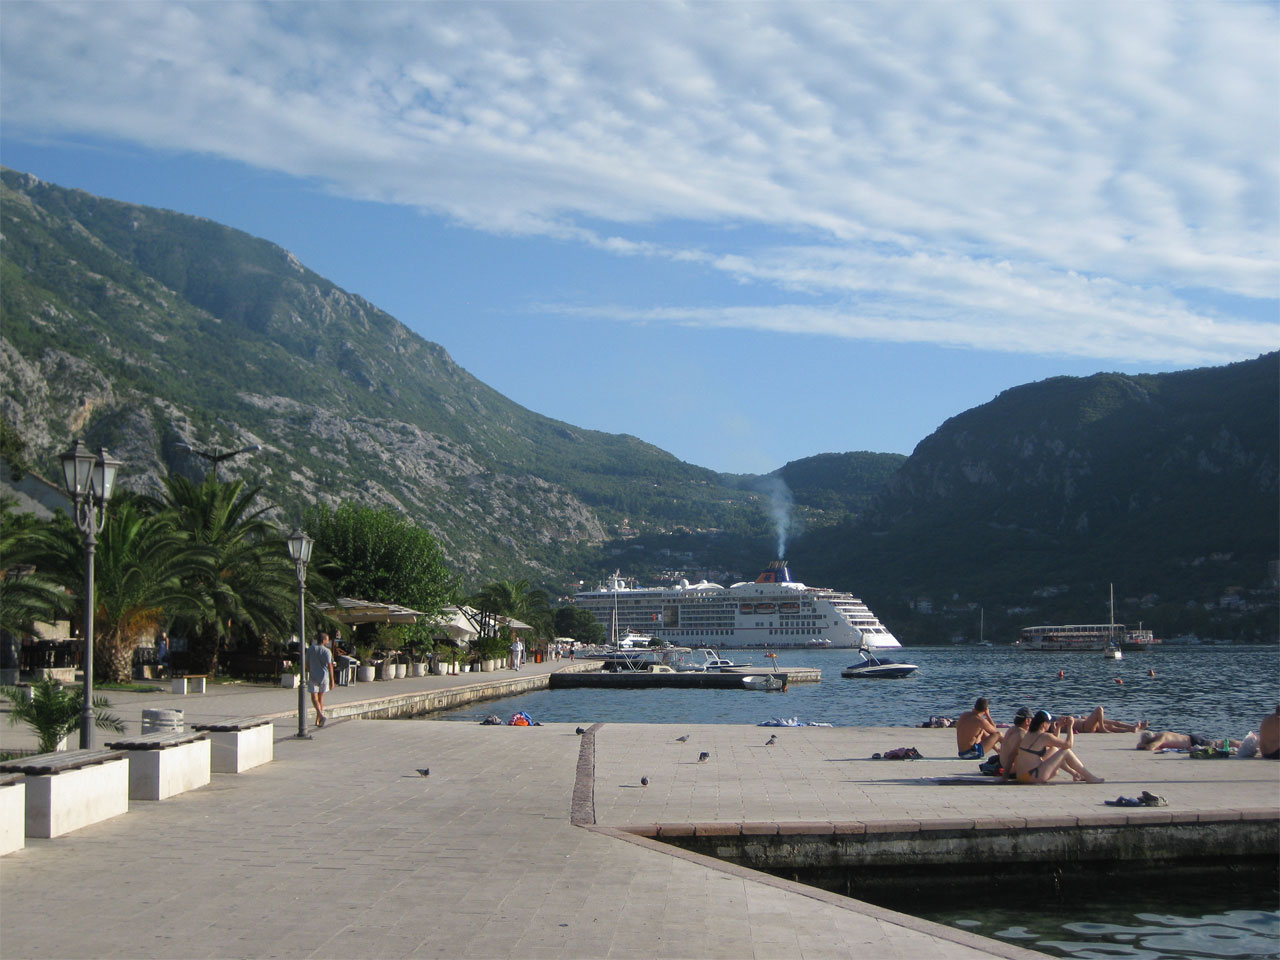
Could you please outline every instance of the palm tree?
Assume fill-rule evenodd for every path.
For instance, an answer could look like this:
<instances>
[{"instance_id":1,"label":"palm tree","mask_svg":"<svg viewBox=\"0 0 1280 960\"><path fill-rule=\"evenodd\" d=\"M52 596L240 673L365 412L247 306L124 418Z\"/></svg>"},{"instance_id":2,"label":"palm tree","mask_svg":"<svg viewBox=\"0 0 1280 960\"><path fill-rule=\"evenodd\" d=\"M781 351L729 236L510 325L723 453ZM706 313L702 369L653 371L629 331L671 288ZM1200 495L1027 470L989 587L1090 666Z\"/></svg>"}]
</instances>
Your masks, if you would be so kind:
<instances>
[{"instance_id":1,"label":"palm tree","mask_svg":"<svg viewBox=\"0 0 1280 960\"><path fill-rule=\"evenodd\" d=\"M194 611L201 606L201 597L187 586L207 565L207 558L182 540L166 519L148 512L144 499L120 494L110 502L95 554L94 629L95 679L126 683L131 677L133 651L142 635L159 627L174 612ZM65 515L59 514L39 530L40 568L77 598L74 620L78 622L83 617L84 549L82 534Z\"/></svg>"},{"instance_id":2,"label":"palm tree","mask_svg":"<svg viewBox=\"0 0 1280 960\"><path fill-rule=\"evenodd\" d=\"M536 635L545 637L550 636L551 618L550 602L545 590L534 588L525 578L514 581L505 580L489 583L467 601L483 613L511 617L525 622L534 627Z\"/></svg>"},{"instance_id":3,"label":"palm tree","mask_svg":"<svg viewBox=\"0 0 1280 960\"><path fill-rule=\"evenodd\" d=\"M56 619L68 616L72 604L69 594L41 569L36 561L41 559L39 524L31 515L15 513L16 498L0 498L0 630L15 637L36 632L36 622L52 623Z\"/></svg>"},{"instance_id":4,"label":"palm tree","mask_svg":"<svg viewBox=\"0 0 1280 960\"><path fill-rule=\"evenodd\" d=\"M11 702L9 721L12 726L20 722L26 722L37 733L39 753L55 751L60 742L71 733L79 730L82 722L84 691L82 687L70 689L64 687L54 679L46 677L32 684L30 700L25 696L25 692L15 687L0 687L0 693ZM125 726L118 717L102 712L111 705L105 697L96 696L93 702L96 728L118 733L125 733Z\"/></svg>"},{"instance_id":5,"label":"palm tree","mask_svg":"<svg viewBox=\"0 0 1280 960\"><path fill-rule=\"evenodd\" d=\"M188 665L193 672L213 673L232 626L258 637L271 633L279 636L289 632L296 593L296 576L277 527L266 516L271 506L255 504L261 487L246 488L243 480L220 482L211 475L198 485L184 476L166 477L164 498L157 504L184 541L208 554L208 566L193 585L204 601L197 615L189 618Z\"/></svg>"}]
</instances>

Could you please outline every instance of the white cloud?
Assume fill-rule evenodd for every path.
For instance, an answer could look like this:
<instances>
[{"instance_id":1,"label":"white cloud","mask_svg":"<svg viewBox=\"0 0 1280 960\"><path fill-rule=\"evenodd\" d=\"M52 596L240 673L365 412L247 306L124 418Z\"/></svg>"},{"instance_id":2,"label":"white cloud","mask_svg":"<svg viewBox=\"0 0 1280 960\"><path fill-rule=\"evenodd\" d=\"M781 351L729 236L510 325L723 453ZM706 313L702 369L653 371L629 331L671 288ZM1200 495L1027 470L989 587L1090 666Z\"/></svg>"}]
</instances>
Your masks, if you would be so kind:
<instances>
[{"instance_id":1,"label":"white cloud","mask_svg":"<svg viewBox=\"0 0 1280 960\"><path fill-rule=\"evenodd\" d=\"M170 150L202 152L320 181L339 194L419 207L480 229L553 236L615 252L701 263L763 288L765 303L802 293L810 304L713 310L628 308L614 315L846 336L953 343L1020 351L1187 363L1239 358L1276 346L1276 325L1219 317L1212 296L1275 299L1277 290L1280 131L1276 12L1272 5L1138 2L1101 4L921 3L794 4L478 3L139 4L9 3L0 44L0 93L5 124L35 131L106 136ZM667 223L754 225L770 234L767 246L689 244Z\"/></svg>"}]
</instances>

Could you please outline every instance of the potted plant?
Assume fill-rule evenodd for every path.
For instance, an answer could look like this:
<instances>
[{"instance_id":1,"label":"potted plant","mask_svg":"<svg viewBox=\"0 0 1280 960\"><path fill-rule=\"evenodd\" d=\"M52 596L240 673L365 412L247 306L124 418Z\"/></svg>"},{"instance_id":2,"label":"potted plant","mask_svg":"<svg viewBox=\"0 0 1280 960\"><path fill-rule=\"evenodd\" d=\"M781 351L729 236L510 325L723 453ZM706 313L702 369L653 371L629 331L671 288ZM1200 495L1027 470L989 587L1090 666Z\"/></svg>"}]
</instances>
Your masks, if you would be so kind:
<instances>
[{"instance_id":1,"label":"potted plant","mask_svg":"<svg viewBox=\"0 0 1280 960\"><path fill-rule=\"evenodd\" d=\"M69 735L80 729L84 702L84 688L68 689L52 678L47 677L32 683L30 700L25 690L14 687L0 687L0 694L11 701L10 724L26 722L37 735L39 753L64 749ZM96 728L116 733L125 733L125 726L120 719L103 711L111 706L106 697L96 696L93 700Z\"/></svg>"},{"instance_id":2,"label":"potted plant","mask_svg":"<svg viewBox=\"0 0 1280 960\"><path fill-rule=\"evenodd\" d=\"M373 652L372 647L365 642L354 646L354 654L359 662L357 669L357 682L372 682L376 676L376 668L372 660Z\"/></svg>"}]
</instances>

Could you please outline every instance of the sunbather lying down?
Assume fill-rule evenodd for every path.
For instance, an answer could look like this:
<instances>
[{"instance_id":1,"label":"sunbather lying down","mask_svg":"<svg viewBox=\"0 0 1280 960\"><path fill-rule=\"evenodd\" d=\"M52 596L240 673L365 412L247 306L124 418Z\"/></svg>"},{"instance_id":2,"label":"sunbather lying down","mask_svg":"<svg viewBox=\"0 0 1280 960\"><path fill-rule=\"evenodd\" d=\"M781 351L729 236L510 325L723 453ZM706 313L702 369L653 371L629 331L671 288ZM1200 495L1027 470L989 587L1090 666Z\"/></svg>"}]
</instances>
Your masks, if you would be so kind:
<instances>
[{"instance_id":1,"label":"sunbather lying down","mask_svg":"<svg viewBox=\"0 0 1280 960\"><path fill-rule=\"evenodd\" d=\"M1086 717L1072 717L1074 733L1128 733L1146 730L1148 725L1145 720L1134 723L1128 723L1107 718L1103 707L1099 705Z\"/></svg>"},{"instance_id":2,"label":"sunbather lying down","mask_svg":"<svg viewBox=\"0 0 1280 960\"><path fill-rule=\"evenodd\" d=\"M1240 740L1225 739L1217 740L1197 734L1185 734L1172 731L1148 731L1142 731L1136 749L1155 751L1163 749L1191 750L1199 747L1218 748L1239 748Z\"/></svg>"}]
</instances>

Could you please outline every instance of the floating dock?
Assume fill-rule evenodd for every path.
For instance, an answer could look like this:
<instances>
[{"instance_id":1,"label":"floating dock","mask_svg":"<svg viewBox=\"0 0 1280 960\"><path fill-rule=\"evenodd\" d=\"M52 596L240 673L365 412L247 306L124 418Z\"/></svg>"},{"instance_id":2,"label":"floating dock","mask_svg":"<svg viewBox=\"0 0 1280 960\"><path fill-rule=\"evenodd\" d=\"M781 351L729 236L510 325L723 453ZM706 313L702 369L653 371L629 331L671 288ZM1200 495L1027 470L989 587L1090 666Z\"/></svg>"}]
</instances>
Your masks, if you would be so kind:
<instances>
[{"instance_id":1,"label":"floating dock","mask_svg":"<svg viewBox=\"0 0 1280 960\"><path fill-rule=\"evenodd\" d=\"M815 683L821 681L821 670L817 668L791 668L787 670L755 670L749 667L738 667L732 670L717 671L659 672L636 671L555 673L550 676L550 689L592 688L597 689L644 689L657 688L680 689L746 689L741 682L745 676L768 676L780 678L785 685L797 683Z\"/></svg>"}]
</instances>

